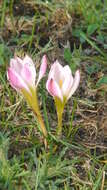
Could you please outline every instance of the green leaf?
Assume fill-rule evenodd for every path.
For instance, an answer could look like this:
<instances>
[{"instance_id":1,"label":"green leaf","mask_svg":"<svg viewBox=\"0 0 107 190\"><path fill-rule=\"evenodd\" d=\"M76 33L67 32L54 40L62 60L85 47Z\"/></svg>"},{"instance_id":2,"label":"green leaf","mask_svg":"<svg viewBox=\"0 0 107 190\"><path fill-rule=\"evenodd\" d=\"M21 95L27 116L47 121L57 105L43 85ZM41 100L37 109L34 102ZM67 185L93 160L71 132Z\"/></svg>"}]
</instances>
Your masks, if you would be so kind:
<instances>
[{"instance_id":1,"label":"green leaf","mask_svg":"<svg viewBox=\"0 0 107 190\"><path fill-rule=\"evenodd\" d=\"M101 43L104 43L104 39L105 40L103 35L101 34L100 34L96 36L97 40Z\"/></svg>"},{"instance_id":2,"label":"green leaf","mask_svg":"<svg viewBox=\"0 0 107 190\"><path fill-rule=\"evenodd\" d=\"M11 54L11 53L8 47L5 45L1 43L0 46L0 66L3 65L8 61Z\"/></svg>"},{"instance_id":3,"label":"green leaf","mask_svg":"<svg viewBox=\"0 0 107 190\"><path fill-rule=\"evenodd\" d=\"M104 49L107 50L107 44L104 44Z\"/></svg>"},{"instance_id":4,"label":"green leaf","mask_svg":"<svg viewBox=\"0 0 107 190\"><path fill-rule=\"evenodd\" d=\"M84 38L92 47L92 48L96 49L99 53L105 57L105 55L101 49L97 46L96 46L95 42L91 41L86 35L85 33L81 32L80 34L82 38Z\"/></svg>"},{"instance_id":5,"label":"green leaf","mask_svg":"<svg viewBox=\"0 0 107 190\"><path fill-rule=\"evenodd\" d=\"M70 67L72 71L73 75L74 74L77 68L77 65L76 64L72 62L70 65Z\"/></svg>"},{"instance_id":6,"label":"green leaf","mask_svg":"<svg viewBox=\"0 0 107 190\"><path fill-rule=\"evenodd\" d=\"M87 33L89 36L93 34L98 28L98 24L93 24L89 25L87 29Z\"/></svg>"},{"instance_id":7,"label":"green leaf","mask_svg":"<svg viewBox=\"0 0 107 190\"><path fill-rule=\"evenodd\" d=\"M66 62L71 63L72 56L71 52L69 48L65 48L64 51L64 58Z\"/></svg>"},{"instance_id":8,"label":"green leaf","mask_svg":"<svg viewBox=\"0 0 107 190\"><path fill-rule=\"evenodd\" d=\"M107 84L107 76L104 75L103 77L99 79L96 85L98 87L104 84Z\"/></svg>"},{"instance_id":9,"label":"green leaf","mask_svg":"<svg viewBox=\"0 0 107 190\"><path fill-rule=\"evenodd\" d=\"M82 44L86 41L80 34L83 32L82 29L76 28L77 29L73 29L72 34L74 37L79 38L79 39Z\"/></svg>"},{"instance_id":10,"label":"green leaf","mask_svg":"<svg viewBox=\"0 0 107 190\"><path fill-rule=\"evenodd\" d=\"M0 65L3 65L4 64L4 60L0 55Z\"/></svg>"},{"instance_id":11,"label":"green leaf","mask_svg":"<svg viewBox=\"0 0 107 190\"><path fill-rule=\"evenodd\" d=\"M100 69L100 65L96 63L94 63L94 64L90 66L88 65L86 66L86 70L89 75L90 75L99 71Z\"/></svg>"},{"instance_id":12,"label":"green leaf","mask_svg":"<svg viewBox=\"0 0 107 190\"><path fill-rule=\"evenodd\" d=\"M80 33L83 31L81 29L77 28L72 30L72 35L75 37L80 38Z\"/></svg>"}]
</instances>

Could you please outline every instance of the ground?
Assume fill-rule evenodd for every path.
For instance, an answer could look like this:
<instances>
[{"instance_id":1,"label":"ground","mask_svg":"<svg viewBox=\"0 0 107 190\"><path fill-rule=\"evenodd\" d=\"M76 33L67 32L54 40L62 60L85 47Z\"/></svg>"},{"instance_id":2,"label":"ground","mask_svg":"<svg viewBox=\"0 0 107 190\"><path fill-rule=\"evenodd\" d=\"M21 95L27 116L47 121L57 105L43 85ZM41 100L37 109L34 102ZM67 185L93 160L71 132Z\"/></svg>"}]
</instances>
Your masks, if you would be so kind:
<instances>
[{"instance_id":1,"label":"ground","mask_svg":"<svg viewBox=\"0 0 107 190\"><path fill-rule=\"evenodd\" d=\"M72 0L57 0L53 1L31 0L3 0L0 5L0 94L0 189L5 190L69 190L107 190L107 1L95 0ZM36 119L32 111L22 96L13 89L12 89L7 80L6 71L9 65L10 58L16 55L23 58L25 54L30 55L35 63L37 72L41 63L40 60L45 53L48 59L48 70L46 76L40 84L38 90L39 101L42 113L48 132L48 148L45 150L42 137L37 124ZM48 93L45 86L49 70L51 65L57 58L63 66L68 64L71 68L74 75L76 69L80 69L81 79L79 87L76 92L66 105L63 116L63 132L61 138L57 138L55 134L57 125L57 117L53 99Z\"/></svg>"}]
</instances>

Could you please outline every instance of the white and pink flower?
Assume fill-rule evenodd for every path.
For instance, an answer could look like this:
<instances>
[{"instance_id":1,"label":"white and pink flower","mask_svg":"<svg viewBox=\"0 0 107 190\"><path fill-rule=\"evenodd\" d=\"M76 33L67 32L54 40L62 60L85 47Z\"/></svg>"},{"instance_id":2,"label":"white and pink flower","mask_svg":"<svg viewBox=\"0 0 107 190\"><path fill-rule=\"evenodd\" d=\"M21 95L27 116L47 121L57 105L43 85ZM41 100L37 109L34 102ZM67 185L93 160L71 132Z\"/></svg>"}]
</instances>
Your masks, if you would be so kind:
<instances>
[{"instance_id":1,"label":"white and pink flower","mask_svg":"<svg viewBox=\"0 0 107 190\"><path fill-rule=\"evenodd\" d=\"M18 57L12 58L10 61L10 67L8 69L7 73L7 77L12 87L18 91L25 90L29 93L30 93L30 88L34 89L37 88L38 84L40 81L44 76L46 71L47 65L46 55L43 56L41 63L38 79L36 83L35 84L36 78L36 71L35 66L31 58L27 55L23 58L25 59L21 59Z\"/></svg>"},{"instance_id":2,"label":"white and pink flower","mask_svg":"<svg viewBox=\"0 0 107 190\"><path fill-rule=\"evenodd\" d=\"M66 102L74 93L77 89L79 85L80 79L80 73L78 69L75 73L75 75L73 78L72 73L70 67L67 65L63 67L58 61L55 61L53 65L51 67L48 78L46 85L46 87L48 91L50 94L51 95L55 98L56 97L60 99L62 103L63 102Z\"/></svg>"}]
</instances>

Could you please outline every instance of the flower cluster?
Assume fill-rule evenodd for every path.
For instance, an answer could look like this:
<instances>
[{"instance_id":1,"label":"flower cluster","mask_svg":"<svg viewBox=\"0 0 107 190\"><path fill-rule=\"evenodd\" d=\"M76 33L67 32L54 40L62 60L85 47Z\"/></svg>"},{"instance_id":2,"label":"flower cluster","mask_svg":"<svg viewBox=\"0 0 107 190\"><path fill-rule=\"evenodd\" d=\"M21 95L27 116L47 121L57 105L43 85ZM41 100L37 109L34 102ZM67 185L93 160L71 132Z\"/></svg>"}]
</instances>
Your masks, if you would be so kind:
<instances>
[{"instance_id":1,"label":"flower cluster","mask_svg":"<svg viewBox=\"0 0 107 190\"><path fill-rule=\"evenodd\" d=\"M41 130L45 138L47 137L47 133L44 122L41 115L38 102L37 95L37 88L40 81L44 76L46 72L47 66L47 60L46 55L44 55L41 61L41 65L40 67L38 79L36 81L36 71L34 63L31 58L27 55L23 58L25 59L20 59L19 57L15 57L10 60L10 65L7 72L7 77L9 81L11 86L17 91L23 94L23 95L34 112L35 113L41 128ZM78 87L79 86L80 78L80 73L78 69L75 73L74 79L71 70L69 66L67 65L63 67L58 61L55 61L51 67L46 84L46 88L51 96L53 96L55 103L57 112L58 120L58 135L60 135L62 131L62 116L64 108L65 105L68 100L74 93Z\"/></svg>"}]
</instances>

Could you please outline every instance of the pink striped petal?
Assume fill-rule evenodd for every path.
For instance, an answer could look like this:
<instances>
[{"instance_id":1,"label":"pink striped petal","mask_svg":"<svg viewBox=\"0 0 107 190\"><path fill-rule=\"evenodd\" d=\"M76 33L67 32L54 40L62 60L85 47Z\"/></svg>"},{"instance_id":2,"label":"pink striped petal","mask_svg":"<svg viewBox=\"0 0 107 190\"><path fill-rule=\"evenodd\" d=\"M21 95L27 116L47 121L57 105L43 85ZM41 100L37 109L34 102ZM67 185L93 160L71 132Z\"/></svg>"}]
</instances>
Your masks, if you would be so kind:
<instances>
[{"instance_id":1,"label":"pink striped petal","mask_svg":"<svg viewBox=\"0 0 107 190\"><path fill-rule=\"evenodd\" d=\"M34 64L31 58L27 55L26 55L23 60L23 64L28 64L30 66L34 66Z\"/></svg>"},{"instance_id":2,"label":"pink striped petal","mask_svg":"<svg viewBox=\"0 0 107 190\"><path fill-rule=\"evenodd\" d=\"M46 72L47 66L47 60L46 55L44 55L41 61L40 72L39 70L39 75L36 86L37 86L40 81L44 76Z\"/></svg>"},{"instance_id":3,"label":"pink striped petal","mask_svg":"<svg viewBox=\"0 0 107 190\"><path fill-rule=\"evenodd\" d=\"M14 58L13 57L10 61L10 67L18 73L20 73L23 66L22 63L22 60L19 58L17 57L16 59ZM18 60L20 59L21 61L19 62Z\"/></svg>"},{"instance_id":4,"label":"pink striped petal","mask_svg":"<svg viewBox=\"0 0 107 190\"><path fill-rule=\"evenodd\" d=\"M18 91L19 91L24 88L24 90L25 88L28 92L29 90L27 86L23 80L21 78L12 68L8 68L7 75L7 77L12 87Z\"/></svg>"},{"instance_id":5,"label":"pink striped petal","mask_svg":"<svg viewBox=\"0 0 107 190\"><path fill-rule=\"evenodd\" d=\"M51 78L55 79L56 76L55 75L56 72L58 72L58 75L56 74L58 77L59 73L59 72L62 73L60 72L63 68L62 65L59 64L58 60L56 60L51 66L48 77L48 80L50 78L51 80Z\"/></svg>"},{"instance_id":6,"label":"pink striped petal","mask_svg":"<svg viewBox=\"0 0 107 190\"><path fill-rule=\"evenodd\" d=\"M63 97L60 89L58 85L53 79L49 79L46 84L46 87L48 91L53 97L57 97L62 101L63 101Z\"/></svg>"},{"instance_id":7,"label":"pink striped petal","mask_svg":"<svg viewBox=\"0 0 107 190\"><path fill-rule=\"evenodd\" d=\"M69 94L68 99L72 96L78 87L79 86L80 78L80 73L78 69L75 74L74 80L73 81L73 85L71 87Z\"/></svg>"},{"instance_id":8,"label":"pink striped petal","mask_svg":"<svg viewBox=\"0 0 107 190\"><path fill-rule=\"evenodd\" d=\"M27 54L23 60L23 67L20 74L21 74L21 76L25 82L31 86L34 86L35 84L36 76L36 72L34 64L31 58L30 58Z\"/></svg>"},{"instance_id":9,"label":"pink striped petal","mask_svg":"<svg viewBox=\"0 0 107 190\"><path fill-rule=\"evenodd\" d=\"M21 57L15 56L14 60L15 58L19 64L20 63L22 66L23 64L23 59L19 58Z\"/></svg>"},{"instance_id":10,"label":"pink striped petal","mask_svg":"<svg viewBox=\"0 0 107 190\"><path fill-rule=\"evenodd\" d=\"M53 78L53 81L54 79L57 83L58 85L60 82L60 80L63 84L64 79L63 66L56 60L53 65L52 65L49 73L49 77L47 78Z\"/></svg>"},{"instance_id":11,"label":"pink striped petal","mask_svg":"<svg viewBox=\"0 0 107 190\"><path fill-rule=\"evenodd\" d=\"M53 73L53 78L57 83L58 85L61 80L63 83L64 79L63 66L56 60L54 63L52 71L54 74ZM52 75L52 74L51 73L51 75Z\"/></svg>"}]
</instances>

